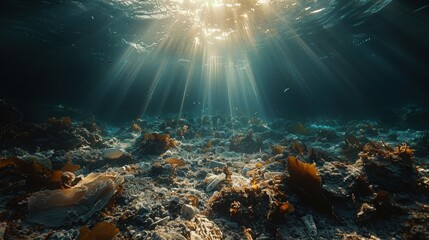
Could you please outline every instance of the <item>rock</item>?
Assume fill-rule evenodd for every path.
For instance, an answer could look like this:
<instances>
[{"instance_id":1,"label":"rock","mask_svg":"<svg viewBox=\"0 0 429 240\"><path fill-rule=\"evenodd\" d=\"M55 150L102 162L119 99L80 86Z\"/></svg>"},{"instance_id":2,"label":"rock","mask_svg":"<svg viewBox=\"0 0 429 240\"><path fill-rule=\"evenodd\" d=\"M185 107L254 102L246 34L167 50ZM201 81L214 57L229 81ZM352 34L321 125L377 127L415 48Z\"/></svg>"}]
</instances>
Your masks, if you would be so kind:
<instances>
[{"instance_id":1,"label":"rock","mask_svg":"<svg viewBox=\"0 0 429 240\"><path fill-rule=\"evenodd\" d=\"M251 131L246 134L247 135L241 134L237 134L232 136L229 140L230 144L229 147L231 151L246 153L254 153L260 151L262 147L263 143L261 138L259 135L255 134Z\"/></svg>"},{"instance_id":2,"label":"rock","mask_svg":"<svg viewBox=\"0 0 429 240\"><path fill-rule=\"evenodd\" d=\"M191 220L195 215L199 213L199 209L193 206L188 204L184 204L181 209L181 217L187 220Z\"/></svg>"},{"instance_id":3,"label":"rock","mask_svg":"<svg viewBox=\"0 0 429 240\"><path fill-rule=\"evenodd\" d=\"M361 157L360 161L362 162L365 173L368 179L371 184L378 185L383 189L394 192L403 191L408 191L416 188L418 180L418 173L414 164L414 159L412 151L409 146L405 144L392 148L384 145L380 142L370 142L365 145L364 152L360 155Z\"/></svg>"},{"instance_id":4,"label":"rock","mask_svg":"<svg viewBox=\"0 0 429 240\"><path fill-rule=\"evenodd\" d=\"M356 179L363 174L362 164L347 164L339 162L325 162L322 167L319 168L319 172L323 180L323 189L333 197L342 198L346 198L350 197L355 190L357 186Z\"/></svg>"},{"instance_id":5,"label":"rock","mask_svg":"<svg viewBox=\"0 0 429 240\"><path fill-rule=\"evenodd\" d=\"M132 174L125 174L127 175L123 175L123 178L128 181L129 181L135 178L136 177Z\"/></svg>"},{"instance_id":6,"label":"rock","mask_svg":"<svg viewBox=\"0 0 429 240\"><path fill-rule=\"evenodd\" d=\"M113 160L121 158L125 153L123 150L116 148L110 148L103 151L103 155L102 155L104 159Z\"/></svg>"}]
</instances>

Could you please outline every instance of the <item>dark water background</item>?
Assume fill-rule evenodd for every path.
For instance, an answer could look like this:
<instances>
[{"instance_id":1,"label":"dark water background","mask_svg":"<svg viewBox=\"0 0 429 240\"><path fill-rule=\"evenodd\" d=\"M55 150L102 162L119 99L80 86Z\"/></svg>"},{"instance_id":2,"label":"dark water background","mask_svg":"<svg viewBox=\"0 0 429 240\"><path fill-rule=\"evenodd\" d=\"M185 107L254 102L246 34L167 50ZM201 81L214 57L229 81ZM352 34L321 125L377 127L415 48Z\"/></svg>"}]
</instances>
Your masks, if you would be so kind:
<instances>
[{"instance_id":1,"label":"dark water background","mask_svg":"<svg viewBox=\"0 0 429 240\"><path fill-rule=\"evenodd\" d=\"M327 15L305 21L296 21L287 26L281 22L276 24L280 46L273 46L272 42L257 41L257 50L248 50L248 63L251 68L259 95L260 106L256 107L251 98L248 103L240 102L240 96L231 107L227 100L238 88L229 93L221 86L210 89L212 103L210 113L239 111L244 108L248 114L264 114L269 117L278 116L298 116L305 117L334 116L370 118L374 116L388 118L392 109L411 102L423 107L429 107L428 69L429 49L429 7L427 1L392 1L375 13L363 14L369 5L358 6L351 1L338 1ZM30 108L35 104L59 104L80 108L92 109L102 119L117 121L128 120L141 114L146 105L145 114L176 113L180 111L188 69L180 52L164 50L151 55L144 51L134 51L124 55L130 48L129 42L144 29L167 27L169 19L137 19L124 10L102 1L21 1L2 0L0 4L0 25L1 79L0 96L14 101ZM203 87L205 79L199 73L203 67L197 65L184 102L183 112L204 112L202 102L207 92ZM168 59L162 79L149 99L150 87L157 75L163 59ZM160 34L153 32L153 38ZM146 33L146 40L152 33Z\"/></svg>"}]
</instances>

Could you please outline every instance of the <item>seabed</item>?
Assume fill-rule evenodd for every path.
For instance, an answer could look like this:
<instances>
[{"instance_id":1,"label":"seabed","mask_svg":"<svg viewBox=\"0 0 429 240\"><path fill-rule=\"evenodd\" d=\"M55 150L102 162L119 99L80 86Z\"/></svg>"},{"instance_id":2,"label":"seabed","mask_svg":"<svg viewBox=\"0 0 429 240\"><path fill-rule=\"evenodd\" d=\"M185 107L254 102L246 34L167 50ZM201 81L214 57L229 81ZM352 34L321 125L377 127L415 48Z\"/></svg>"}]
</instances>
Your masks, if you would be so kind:
<instances>
[{"instance_id":1,"label":"seabed","mask_svg":"<svg viewBox=\"0 0 429 240\"><path fill-rule=\"evenodd\" d=\"M0 239L295 239L427 239L429 235L429 170L428 166L429 132L418 125L428 120L426 111L408 106L398 112L396 125L384 125L378 120L345 121L340 119L299 120L279 119L268 121L259 118L244 116L231 117L222 115L149 117L133 120L119 126L112 126L93 118L85 118L78 110L65 107L47 106L54 116L43 122L36 123L23 121L17 108L6 100L2 100L0 109L2 116L0 143Z\"/></svg>"}]
</instances>

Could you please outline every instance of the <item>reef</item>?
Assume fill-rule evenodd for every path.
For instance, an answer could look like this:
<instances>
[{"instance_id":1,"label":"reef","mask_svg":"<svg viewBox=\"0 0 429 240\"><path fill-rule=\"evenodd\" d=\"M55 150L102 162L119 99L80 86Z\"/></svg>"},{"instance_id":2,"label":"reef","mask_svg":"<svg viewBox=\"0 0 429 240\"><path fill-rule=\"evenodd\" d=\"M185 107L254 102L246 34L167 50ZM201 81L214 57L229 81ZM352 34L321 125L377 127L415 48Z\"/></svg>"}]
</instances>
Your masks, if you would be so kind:
<instances>
[{"instance_id":1,"label":"reef","mask_svg":"<svg viewBox=\"0 0 429 240\"><path fill-rule=\"evenodd\" d=\"M41 122L26 121L16 107L1 99L0 140L0 239L259 239L429 239L429 184L428 133L422 126L426 115L417 109L397 111L399 121L395 128L376 121L348 121L319 119L310 121L277 119L270 121L259 118L242 116L235 118L220 115L192 117L149 117L133 120L118 126L70 115L50 117ZM408 123L416 123L413 129Z\"/></svg>"}]
</instances>

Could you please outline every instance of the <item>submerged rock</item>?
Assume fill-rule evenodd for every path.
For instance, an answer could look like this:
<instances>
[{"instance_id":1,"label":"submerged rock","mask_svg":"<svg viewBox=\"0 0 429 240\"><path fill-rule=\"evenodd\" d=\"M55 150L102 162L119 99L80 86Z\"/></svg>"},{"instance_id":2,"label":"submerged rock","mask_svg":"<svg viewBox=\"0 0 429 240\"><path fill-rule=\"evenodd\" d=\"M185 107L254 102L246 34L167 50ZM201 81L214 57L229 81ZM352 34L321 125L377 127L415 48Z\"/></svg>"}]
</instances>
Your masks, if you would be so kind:
<instances>
[{"instance_id":1,"label":"submerged rock","mask_svg":"<svg viewBox=\"0 0 429 240\"><path fill-rule=\"evenodd\" d=\"M257 134L256 134L251 131L250 131L245 135L240 133L240 134L233 135L230 139L230 143L229 147L231 151L246 153L254 153L260 151L262 147L263 143L261 137Z\"/></svg>"}]
</instances>

